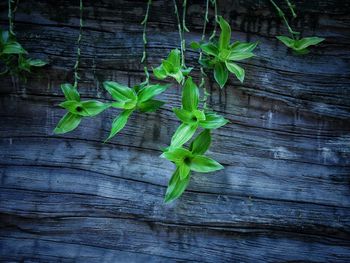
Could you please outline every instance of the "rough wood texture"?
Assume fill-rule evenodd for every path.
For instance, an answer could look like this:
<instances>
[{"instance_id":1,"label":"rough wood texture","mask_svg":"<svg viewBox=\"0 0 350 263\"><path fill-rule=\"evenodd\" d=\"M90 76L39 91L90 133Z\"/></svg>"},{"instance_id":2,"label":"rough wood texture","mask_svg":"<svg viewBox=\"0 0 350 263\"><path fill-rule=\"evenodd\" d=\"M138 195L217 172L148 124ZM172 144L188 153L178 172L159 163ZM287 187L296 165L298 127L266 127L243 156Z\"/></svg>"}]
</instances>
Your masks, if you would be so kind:
<instances>
[{"instance_id":1,"label":"rough wood texture","mask_svg":"<svg viewBox=\"0 0 350 263\"><path fill-rule=\"evenodd\" d=\"M93 119L84 120L76 131L58 137L51 132L64 112L57 105L63 98L59 85L72 79L78 29L78 1L47 1L21 0L16 16L16 29L19 40L33 56L48 59L50 65L29 78L26 84L7 78L0 81L0 261L11 262L196 262L350 262L350 256L350 34L350 2L342 0L296 1L299 16L293 24L305 35L316 35L328 39L305 57L294 56L273 37L286 31L267 1L219 1L219 12L229 19L235 40L260 40L256 58L243 62L247 75L243 85L231 77L226 88L221 91L214 82L210 82L210 105L232 122L216 131L210 154L225 166L225 170L210 175L194 175L188 189L181 199L169 205L161 203L167 183L174 167L159 157L161 147L167 145L178 123L170 109L180 103L180 87L175 85L160 97L170 102L155 114L135 114L121 134L107 144L103 144L117 111L109 111ZM141 23L147 1L99 1L85 0L85 26L82 44L81 91L84 98L110 99L100 85L105 80L112 80L134 85L142 80L142 67L139 63L142 51L142 30ZM150 14L148 33L149 65L156 66L170 49L178 46L178 34L171 1L154 1ZM186 35L187 42L200 39L205 1L189 0L187 21L191 32ZM195 65L199 54L188 49L187 64ZM6 26L6 4L4 0L0 5L2 26Z\"/></svg>"}]
</instances>

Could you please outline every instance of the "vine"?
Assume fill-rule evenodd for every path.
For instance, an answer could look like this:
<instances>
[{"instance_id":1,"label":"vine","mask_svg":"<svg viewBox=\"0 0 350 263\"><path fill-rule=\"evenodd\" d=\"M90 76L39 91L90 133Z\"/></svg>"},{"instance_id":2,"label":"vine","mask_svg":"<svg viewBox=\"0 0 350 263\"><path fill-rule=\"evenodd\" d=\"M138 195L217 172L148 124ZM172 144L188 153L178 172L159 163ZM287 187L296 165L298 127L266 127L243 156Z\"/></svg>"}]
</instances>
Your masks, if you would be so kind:
<instances>
[{"instance_id":1,"label":"vine","mask_svg":"<svg viewBox=\"0 0 350 263\"><path fill-rule=\"evenodd\" d=\"M12 7L13 0L8 0L8 20L9 26L7 31L0 29L0 67L1 65L0 75L4 75L8 74L14 76L18 76L22 80L26 81L26 77L25 73L31 73L31 70L36 67L41 67L47 64L45 61L38 59L27 58L28 53L17 40L14 31L13 15L16 10L18 6L18 2L13 10Z\"/></svg>"},{"instance_id":2,"label":"vine","mask_svg":"<svg viewBox=\"0 0 350 263\"><path fill-rule=\"evenodd\" d=\"M287 19L285 14L282 10L276 3L274 0L269 0L276 10L278 15L283 21L287 28L291 36L291 38L290 38L286 36L276 36L276 38L289 48L291 48L295 54L300 55L306 54L309 53L308 47L314 45L316 45L320 43L325 40L324 38L316 37L308 37L300 38L300 32L297 32L292 29ZM289 0L285 0L294 19L295 18L297 17L296 11L295 13L294 7Z\"/></svg>"}]
</instances>

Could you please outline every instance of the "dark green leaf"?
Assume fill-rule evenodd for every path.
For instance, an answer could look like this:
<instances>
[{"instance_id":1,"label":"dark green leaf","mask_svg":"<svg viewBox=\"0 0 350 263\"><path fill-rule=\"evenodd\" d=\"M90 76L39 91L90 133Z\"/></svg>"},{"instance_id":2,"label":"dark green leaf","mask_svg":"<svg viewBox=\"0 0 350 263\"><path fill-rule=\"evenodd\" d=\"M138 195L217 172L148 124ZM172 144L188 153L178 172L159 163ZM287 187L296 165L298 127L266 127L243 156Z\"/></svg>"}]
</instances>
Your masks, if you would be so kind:
<instances>
[{"instance_id":1,"label":"dark green leaf","mask_svg":"<svg viewBox=\"0 0 350 263\"><path fill-rule=\"evenodd\" d=\"M111 131L108 137L105 141L105 142L109 140L113 137L120 131L123 129L126 124L129 117L133 111L134 110L125 110L116 118L115 118L112 124L112 125Z\"/></svg>"},{"instance_id":2,"label":"dark green leaf","mask_svg":"<svg viewBox=\"0 0 350 263\"><path fill-rule=\"evenodd\" d=\"M66 113L63 117L59 122L54 130L54 133L57 134L61 134L69 132L73 130L78 126L80 122L82 117L71 113Z\"/></svg>"},{"instance_id":3,"label":"dark green leaf","mask_svg":"<svg viewBox=\"0 0 350 263\"><path fill-rule=\"evenodd\" d=\"M66 83L61 85L61 88L67 100L71 100L80 101L80 95L76 88L74 87L70 84Z\"/></svg>"},{"instance_id":4,"label":"dark green leaf","mask_svg":"<svg viewBox=\"0 0 350 263\"><path fill-rule=\"evenodd\" d=\"M144 87L138 92L137 97L138 95L138 100L139 102L143 102L148 100L161 93L165 91L170 85L164 85L157 84L153 85L149 85Z\"/></svg>"},{"instance_id":5,"label":"dark green leaf","mask_svg":"<svg viewBox=\"0 0 350 263\"><path fill-rule=\"evenodd\" d=\"M192 112L184 109L173 108L173 110L176 116L184 123L190 123L194 122L192 120L192 116L193 116Z\"/></svg>"},{"instance_id":6,"label":"dark green leaf","mask_svg":"<svg viewBox=\"0 0 350 263\"><path fill-rule=\"evenodd\" d=\"M174 134L171 140L171 147L174 148L179 147L186 143L187 141L191 139L197 128L197 126L195 125L191 125L183 123L183 124L180 125Z\"/></svg>"},{"instance_id":7,"label":"dark green leaf","mask_svg":"<svg viewBox=\"0 0 350 263\"><path fill-rule=\"evenodd\" d=\"M259 42L249 43L241 43L240 41L236 41L230 46L230 50L233 52L251 52L257 47L258 43Z\"/></svg>"},{"instance_id":8,"label":"dark green leaf","mask_svg":"<svg viewBox=\"0 0 350 263\"><path fill-rule=\"evenodd\" d=\"M237 77L240 81L241 82L243 83L245 75L245 73L244 69L237 65L237 64L229 62L225 62L227 69Z\"/></svg>"},{"instance_id":9,"label":"dark green leaf","mask_svg":"<svg viewBox=\"0 0 350 263\"><path fill-rule=\"evenodd\" d=\"M209 148L211 143L211 139L210 130L206 129L200 133L192 142L190 146L190 151L195 155L201 155L205 153Z\"/></svg>"},{"instance_id":10,"label":"dark green leaf","mask_svg":"<svg viewBox=\"0 0 350 263\"><path fill-rule=\"evenodd\" d=\"M136 100L137 97L133 89L131 89L128 87L120 84L116 82L110 81L105 81L103 84L105 89L109 92L114 99L118 101L125 101L132 100L132 101Z\"/></svg>"},{"instance_id":11,"label":"dark green leaf","mask_svg":"<svg viewBox=\"0 0 350 263\"><path fill-rule=\"evenodd\" d=\"M193 82L191 77L188 77L184 85L182 95L182 103L183 109L190 111L197 109L199 101L199 92L198 88L194 82Z\"/></svg>"},{"instance_id":12,"label":"dark green leaf","mask_svg":"<svg viewBox=\"0 0 350 263\"><path fill-rule=\"evenodd\" d=\"M223 169L224 168L221 164L210 158L202 155L197 155L193 157L190 166L190 168L192 171L204 173L211 172Z\"/></svg>"},{"instance_id":13,"label":"dark green leaf","mask_svg":"<svg viewBox=\"0 0 350 263\"><path fill-rule=\"evenodd\" d=\"M179 169L177 168L173 175L172 176L169 182L164 201L167 203L172 201L180 197L185 190L190 180L190 174L183 180L180 179Z\"/></svg>"},{"instance_id":14,"label":"dark green leaf","mask_svg":"<svg viewBox=\"0 0 350 263\"><path fill-rule=\"evenodd\" d=\"M167 73L168 74L172 73L176 73L176 70L175 65L174 65L170 62L166 60L163 60L162 63L163 68L164 68Z\"/></svg>"},{"instance_id":15,"label":"dark green leaf","mask_svg":"<svg viewBox=\"0 0 350 263\"><path fill-rule=\"evenodd\" d=\"M306 37L299 40L295 41L294 45L294 49L297 50L302 50L312 45L316 45L320 43L325 40L324 38L314 37Z\"/></svg>"},{"instance_id":16,"label":"dark green leaf","mask_svg":"<svg viewBox=\"0 0 350 263\"><path fill-rule=\"evenodd\" d=\"M228 120L225 119L221 116L215 113L206 113L206 118L205 120L200 122L199 125L204 128L207 129L216 129L228 123Z\"/></svg>"},{"instance_id":17,"label":"dark green leaf","mask_svg":"<svg viewBox=\"0 0 350 263\"><path fill-rule=\"evenodd\" d=\"M190 47L195 50L201 49L200 48L200 44L198 42L194 41L193 40L190 44Z\"/></svg>"},{"instance_id":18,"label":"dark green leaf","mask_svg":"<svg viewBox=\"0 0 350 263\"><path fill-rule=\"evenodd\" d=\"M220 36L219 39L219 50L227 49L229 46L231 35L231 29L229 24L220 16L219 19L219 23L221 30Z\"/></svg>"},{"instance_id":19,"label":"dark green leaf","mask_svg":"<svg viewBox=\"0 0 350 263\"><path fill-rule=\"evenodd\" d=\"M2 53L7 54L27 54L27 51L17 42L10 42L6 44L5 43L4 49L3 47Z\"/></svg>"},{"instance_id":20,"label":"dark green leaf","mask_svg":"<svg viewBox=\"0 0 350 263\"><path fill-rule=\"evenodd\" d=\"M171 50L170 54L168 55L167 62L170 62L174 67L175 68L180 68L181 58L180 59L181 54L179 50L177 49L173 49L175 50Z\"/></svg>"},{"instance_id":21,"label":"dark green leaf","mask_svg":"<svg viewBox=\"0 0 350 263\"><path fill-rule=\"evenodd\" d=\"M217 83L219 84L220 88L223 88L227 81L228 77L228 72L226 68L222 62L215 64L214 71L214 77Z\"/></svg>"},{"instance_id":22,"label":"dark green leaf","mask_svg":"<svg viewBox=\"0 0 350 263\"><path fill-rule=\"evenodd\" d=\"M157 100L151 100L153 99L146 101L139 104L138 107L141 112L153 112L155 111L165 104L165 102Z\"/></svg>"}]
</instances>

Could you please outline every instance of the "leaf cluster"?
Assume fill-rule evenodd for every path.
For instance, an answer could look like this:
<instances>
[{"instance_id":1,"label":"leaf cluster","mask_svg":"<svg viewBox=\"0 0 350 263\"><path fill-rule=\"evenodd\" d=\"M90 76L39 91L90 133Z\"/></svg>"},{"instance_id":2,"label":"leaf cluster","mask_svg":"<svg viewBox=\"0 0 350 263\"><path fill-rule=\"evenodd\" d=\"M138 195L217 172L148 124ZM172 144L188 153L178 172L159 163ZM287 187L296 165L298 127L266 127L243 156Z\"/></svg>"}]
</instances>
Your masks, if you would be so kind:
<instances>
[{"instance_id":1,"label":"leaf cluster","mask_svg":"<svg viewBox=\"0 0 350 263\"><path fill-rule=\"evenodd\" d=\"M195 49L201 49L205 56L199 61L203 67L214 70L214 78L222 89L226 83L228 79L229 72L235 75L240 82L244 81L245 74L245 70L235 62L254 57L253 50L257 47L258 43L243 43L239 41L233 42L235 43L230 43L231 35L231 27L224 18L220 16L219 19L219 23L221 31L218 41L210 41L206 43L202 43L192 42L191 46Z\"/></svg>"},{"instance_id":2,"label":"leaf cluster","mask_svg":"<svg viewBox=\"0 0 350 263\"><path fill-rule=\"evenodd\" d=\"M0 53L1 75L8 74L18 76L25 79L24 73L31 73L32 67L41 67L47 64L45 61L38 59L27 58L28 53L16 39L15 35L12 34L7 31L0 30Z\"/></svg>"},{"instance_id":3,"label":"leaf cluster","mask_svg":"<svg viewBox=\"0 0 350 263\"><path fill-rule=\"evenodd\" d=\"M309 51L308 47L319 44L320 43L325 40L324 38L316 37L306 37L299 39L293 39L286 36L277 36L275 37L279 40L289 48L293 50L295 54L299 55L303 55L309 53Z\"/></svg>"}]
</instances>

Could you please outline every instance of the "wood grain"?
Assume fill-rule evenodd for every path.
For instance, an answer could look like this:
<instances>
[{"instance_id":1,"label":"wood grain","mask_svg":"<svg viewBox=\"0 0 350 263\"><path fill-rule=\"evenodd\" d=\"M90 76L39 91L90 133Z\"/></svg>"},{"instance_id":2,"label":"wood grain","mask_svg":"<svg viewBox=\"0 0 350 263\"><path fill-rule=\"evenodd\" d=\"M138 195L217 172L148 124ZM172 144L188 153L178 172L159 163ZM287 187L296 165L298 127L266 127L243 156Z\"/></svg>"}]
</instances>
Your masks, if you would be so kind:
<instances>
[{"instance_id":1,"label":"wood grain","mask_svg":"<svg viewBox=\"0 0 350 263\"><path fill-rule=\"evenodd\" d=\"M64 112L56 105L64 99L58 85L72 80L72 68L74 64L79 21L78 1L42 1L22 0L15 15L17 37L32 56L48 60L50 65L30 76L25 84L9 77L2 79L0 88L0 261L5 262L334 262L350 262L350 2L337 0L296 1L298 17L292 24L305 36L316 35L327 39L305 57L295 56L274 38L287 31L267 1L219 1L219 12L231 22L233 40L258 41L257 57L241 63L246 70L246 79L243 85L231 76L226 89L220 90L209 74L210 106L231 121L228 125L214 132L210 155L225 166L224 170L211 174L194 174L187 190L179 200L169 205L162 203L168 179L175 167L159 157L161 147L166 146L179 123L170 109L180 104L181 87L175 85L159 97L169 102L156 113L133 115L124 130L109 143L103 144L118 110L110 110L92 119L84 119L76 131L60 136L54 135L52 131ZM102 88L102 81L112 80L132 85L143 81L143 66L139 64L142 53L142 27L140 23L145 11L146 1L98 1L84 0L85 29L82 41L81 80L79 89L83 97L109 101L110 97ZM171 49L179 46L177 27L171 1L153 1L148 28L148 64L150 68L158 65ZM191 32L186 34L187 43L200 39L205 5L202 0L188 1L187 23ZM197 66L198 54L188 47L186 54L187 65ZM0 25L7 27L6 2L0 4ZM209 33L213 28L213 10L210 9ZM196 68L193 78L199 82L199 72Z\"/></svg>"}]
</instances>

